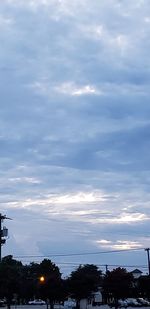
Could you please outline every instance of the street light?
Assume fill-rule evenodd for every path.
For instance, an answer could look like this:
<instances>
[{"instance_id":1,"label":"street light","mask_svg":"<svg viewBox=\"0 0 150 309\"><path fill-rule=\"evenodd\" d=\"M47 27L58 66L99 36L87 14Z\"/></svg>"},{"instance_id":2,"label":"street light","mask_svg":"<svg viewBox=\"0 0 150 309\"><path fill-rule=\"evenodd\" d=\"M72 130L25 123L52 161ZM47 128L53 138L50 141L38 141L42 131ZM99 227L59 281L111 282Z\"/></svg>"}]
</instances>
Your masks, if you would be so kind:
<instances>
[{"instance_id":1,"label":"street light","mask_svg":"<svg viewBox=\"0 0 150 309\"><path fill-rule=\"evenodd\" d=\"M40 276L39 279L40 283L44 283L45 281L45 277L44 276Z\"/></svg>"},{"instance_id":2,"label":"street light","mask_svg":"<svg viewBox=\"0 0 150 309\"><path fill-rule=\"evenodd\" d=\"M44 288L45 278L42 274L39 278L39 281L42 286L42 283ZM47 298L46 303L46 309L48 309L49 300Z\"/></svg>"}]
</instances>

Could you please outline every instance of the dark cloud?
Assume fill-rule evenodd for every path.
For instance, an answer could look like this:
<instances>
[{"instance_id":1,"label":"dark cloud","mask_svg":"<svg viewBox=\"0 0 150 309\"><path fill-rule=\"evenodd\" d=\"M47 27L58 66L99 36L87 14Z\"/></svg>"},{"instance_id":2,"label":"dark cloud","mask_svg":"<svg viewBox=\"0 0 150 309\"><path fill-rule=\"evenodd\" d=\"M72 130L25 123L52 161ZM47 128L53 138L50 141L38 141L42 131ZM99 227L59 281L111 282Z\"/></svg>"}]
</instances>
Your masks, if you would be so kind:
<instances>
[{"instance_id":1,"label":"dark cloud","mask_svg":"<svg viewBox=\"0 0 150 309\"><path fill-rule=\"evenodd\" d=\"M149 223L149 143L150 138L149 117L150 113L149 96L149 26L150 20L147 13L150 5L148 1L108 1L92 2L88 1L44 1L38 0L34 1L14 0L1 3L0 25L2 30L0 34L1 43L0 56L0 160L1 210L14 220L7 223L10 231L10 238L4 249L4 254L45 255L52 252L56 253L107 250L114 248L128 248L148 246L149 236L147 232ZM129 262L145 263L145 253L137 254L131 251L127 258L123 253L112 256L102 256L82 257L79 261L105 264L121 264ZM66 258L67 262L74 261L78 262L79 258Z\"/></svg>"}]
</instances>

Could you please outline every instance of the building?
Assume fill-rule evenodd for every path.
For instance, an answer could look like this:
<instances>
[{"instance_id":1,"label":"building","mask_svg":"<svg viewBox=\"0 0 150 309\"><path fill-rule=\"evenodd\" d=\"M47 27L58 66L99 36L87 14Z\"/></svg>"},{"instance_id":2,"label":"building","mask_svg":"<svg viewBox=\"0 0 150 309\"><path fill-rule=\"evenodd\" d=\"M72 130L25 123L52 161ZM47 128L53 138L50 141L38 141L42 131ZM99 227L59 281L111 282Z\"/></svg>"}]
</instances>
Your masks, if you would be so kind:
<instances>
[{"instance_id":1,"label":"building","mask_svg":"<svg viewBox=\"0 0 150 309\"><path fill-rule=\"evenodd\" d=\"M100 288L97 292L93 292L89 298L85 299L81 299L80 302L80 309L99 309L99 308L102 304L102 294L100 290Z\"/></svg>"},{"instance_id":2,"label":"building","mask_svg":"<svg viewBox=\"0 0 150 309\"><path fill-rule=\"evenodd\" d=\"M134 279L140 279L138 278L142 275L142 271L138 270L140 269L136 269L132 271L131 274L132 274Z\"/></svg>"}]
</instances>

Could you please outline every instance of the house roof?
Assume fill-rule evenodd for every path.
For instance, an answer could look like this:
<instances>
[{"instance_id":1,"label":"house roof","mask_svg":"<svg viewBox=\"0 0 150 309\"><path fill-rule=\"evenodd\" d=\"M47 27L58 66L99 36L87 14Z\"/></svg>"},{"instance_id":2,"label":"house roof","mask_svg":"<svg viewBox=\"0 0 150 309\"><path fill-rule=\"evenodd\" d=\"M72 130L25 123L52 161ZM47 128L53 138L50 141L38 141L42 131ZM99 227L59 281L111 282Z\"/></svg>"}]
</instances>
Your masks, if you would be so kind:
<instances>
[{"instance_id":1,"label":"house roof","mask_svg":"<svg viewBox=\"0 0 150 309\"><path fill-rule=\"evenodd\" d=\"M136 269L130 272L132 273L136 274L134 273L140 274L143 272L138 269Z\"/></svg>"}]
</instances>

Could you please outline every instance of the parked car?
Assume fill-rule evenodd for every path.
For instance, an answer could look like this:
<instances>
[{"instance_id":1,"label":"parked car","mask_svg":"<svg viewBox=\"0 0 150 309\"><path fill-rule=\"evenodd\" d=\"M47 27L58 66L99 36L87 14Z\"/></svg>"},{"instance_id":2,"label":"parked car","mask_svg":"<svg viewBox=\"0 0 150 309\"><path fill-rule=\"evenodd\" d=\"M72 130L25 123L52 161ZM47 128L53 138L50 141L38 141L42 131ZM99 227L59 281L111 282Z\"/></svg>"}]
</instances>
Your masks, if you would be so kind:
<instances>
[{"instance_id":1,"label":"parked car","mask_svg":"<svg viewBox=\"0 0 150 309\"><path fill-rule=\"evenodd\" d=\"M140 303L134 298L128 298L126 299L127 305L127 306L138 307L140 307Z\"/></svg>"},{"instance_id":2,"label":"parked car","mask_svg":"<svg viewBox=\"0 0 150 309\"><path fill-rule=\"evenodd\" d=\"M127 308L128 306L128 304L126 300L119 299L118 302L119 307L122 307Z\"/></svg>"},{"instance_id":3,"label":"parked car","mask_svg":"<svg viewBox=\"0 0 150 309\"><path fill-rule=\"evenodd\" d=\"M0 307L4 307L5 305L5 301L0 299Z\"/></svg>"},{"instance_id":4,"label":"parked car","mask_svg":"<svg viewBox=\"0 0 150 309\"><path fill-rule=\"evenodd\" d=\"M64 302L64 308L75 308L76 306L76 301L73 299L69 298L65 301Z\"/></svg>"},{"instance_id":5,"label":"parked car","mask_svg":"<svg viewBox=\"0 0 150 309\"><path fill-rule=\"evenodd\" d=\"M137 298L137 300L141 305L142 306L150 306L150 302L147 300L143 298Z\"/></svg>"},{"instance_id":6,"label":"parked car","mask_svg":"<svg viewBox=\"0 0 150 309\"><path fill-rule=\"evenodd\" d=\"M46 302L40 299L34 299L36 300L32 300L27 303L30 305L42 305L46 304Z\"/></svg>"}]
</instances>

